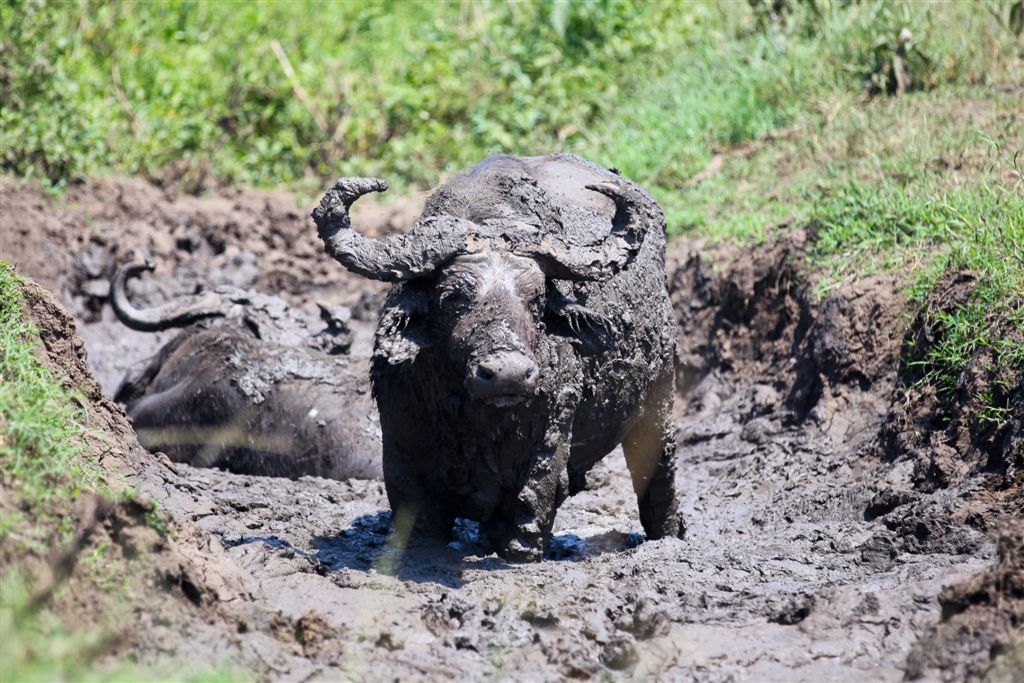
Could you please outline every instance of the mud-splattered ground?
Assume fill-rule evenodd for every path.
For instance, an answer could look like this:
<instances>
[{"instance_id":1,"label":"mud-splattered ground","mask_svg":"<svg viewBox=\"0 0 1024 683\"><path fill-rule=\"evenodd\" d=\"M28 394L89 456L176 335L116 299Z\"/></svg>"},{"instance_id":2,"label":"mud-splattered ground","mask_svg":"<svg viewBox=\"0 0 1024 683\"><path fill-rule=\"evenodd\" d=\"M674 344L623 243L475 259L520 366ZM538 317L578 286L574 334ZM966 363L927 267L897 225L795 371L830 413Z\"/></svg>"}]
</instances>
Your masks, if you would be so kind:
<instances>
[{"instance_id":1,"label":"mud-splattered ground","mask_svg":"<svg viewBox=\"0 0 1024 683\"><path fill-rule=\"evenodd\" d=\"M559 510L554 547L539 565L509 565L481 547L467 522L448 547L424 546L392 526L381 483L250 477L172 464L137 447L123 415L73 362L75 336L50 303L35 305L41 325L52 330L51 361L69 371L116 442L104 461L174 518L176 534L151 551L163 597L133 614L126 646L145 662L183 657L195 668L227 660L274 680L561 679L565 677L689 681L896 681L905 679L1021 681L1024 592L1021 540L1022 409L998 440L912 439L913 410L900 403L899 352L908 320L897 282L882 275L846 284L821 302L808 296L813 277L797 268L807 237L795 230L752 252L677 242L669 260L670 281L680 325L679 477L688 527L687 538L644 542L621 452L606 459L589 478L588 488ZM306 213L289 195L249 192L215 198L173 197L138 181L104 180L76 188L58 202L6 178L0 202L5 234L3 257L52 290L76 318L92 372L109 395L127 366L153 353L168 337L130 332L114 321L106 300L106 278L122 260L143 254L158 261L158 274L133 292L140 302L151 302L207 284L254 286L309 308L319 299L353 306L357 354L366 354L381 288L348 275L322 255ZM372 233L409 225L420 200L367 208L356 222Z\"/></svg>"}]
</instances>

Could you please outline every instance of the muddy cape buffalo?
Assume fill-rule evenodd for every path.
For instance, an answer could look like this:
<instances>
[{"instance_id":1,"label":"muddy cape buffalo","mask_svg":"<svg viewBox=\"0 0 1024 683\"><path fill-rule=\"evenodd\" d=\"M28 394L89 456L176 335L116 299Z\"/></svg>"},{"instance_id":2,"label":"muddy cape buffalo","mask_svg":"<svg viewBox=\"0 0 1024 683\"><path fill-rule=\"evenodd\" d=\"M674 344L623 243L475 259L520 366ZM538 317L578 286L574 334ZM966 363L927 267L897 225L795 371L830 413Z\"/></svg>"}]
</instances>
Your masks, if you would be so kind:
<instances>
[{"instance_id":1,"label":"muddy cape buffalo","mask_svg":"<svg viewBox=\"0 0 1024 683\"><path fill-rule=\"evenodd\" d=\"M388 189L385 180L342 177L326 194L312 214L327 252L349 270L371 278L394 283L380 313L370 373L383 433L384 480L393 514L414 520L417 532L449 533L454 517L476 519L502 556L517 561L541 559L559 504L583 488L587 471L621 442L638 498L641 523L650 539L683 533L677 510L672 413L676 327L666 287L664 215L648 193L617 174L574 156L527 157L495 156L441 186L429 199L422 215L408 233L374 240L353 230L348 209L359 196Z\"/></svg>"},{"instance_id":2,"label":"muddy cape buffalo","mask_svg":"<svg viewBox=\"0 0 1024 683\"><path fill-rule=\"evenodd\" d=\"M381 478L381 447L379 427L365 377L366 365L344 356L352 340L342 311L321 306L321 316L327 327L312 335L307 317L277 297L235 288L221 288L144 310L129 302L125 282L153 265L131 264L118 269L111 281L110 300L117 317L130 328L147 331L186 327L151 359L128 371L114 398L124 404L144 447L165 453L174 461L226 469L236 473L292 477L310 475L331 478Z\"/></svg>"}]
</instances>

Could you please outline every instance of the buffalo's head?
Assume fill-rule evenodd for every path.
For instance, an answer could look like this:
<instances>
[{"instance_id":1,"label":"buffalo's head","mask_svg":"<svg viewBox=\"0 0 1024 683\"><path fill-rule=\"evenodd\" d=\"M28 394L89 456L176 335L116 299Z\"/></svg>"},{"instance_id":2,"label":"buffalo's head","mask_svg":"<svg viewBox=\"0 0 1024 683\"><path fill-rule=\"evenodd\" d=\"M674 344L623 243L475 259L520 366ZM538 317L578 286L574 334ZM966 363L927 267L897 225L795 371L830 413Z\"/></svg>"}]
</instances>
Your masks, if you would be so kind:
<instances>
[{"instance_id":1,"label":"buffalo's head","mask_svg":"<svg viewBox=\"0 0 1024 683\"><path fill-rule=\"evenodd\" d=\"M341 178L327 193L312 214L328 253L348 269L373 279L402 283L391 293L378 329L378 350L392 363L408 362L425 346L440 345L449 370L462 376L469 396L500 407L521 403L536 392L540 375L536 354L539 332L547 330L568 336L585 352L594 352L610 343L615 330L611 321L562 295L556 282L606 280L627 265L641 246L645 222L637 214L644 196L623 180L586 186L614 200L616 210L607 235L596 241L579 244L565 242L560 235L521 221L498 219L476 223L446 214L421 218L409 233L375 240L352 230L349 208L362 194L387 190L386 181L370 178Z\"/></svg>"}]
</instances>

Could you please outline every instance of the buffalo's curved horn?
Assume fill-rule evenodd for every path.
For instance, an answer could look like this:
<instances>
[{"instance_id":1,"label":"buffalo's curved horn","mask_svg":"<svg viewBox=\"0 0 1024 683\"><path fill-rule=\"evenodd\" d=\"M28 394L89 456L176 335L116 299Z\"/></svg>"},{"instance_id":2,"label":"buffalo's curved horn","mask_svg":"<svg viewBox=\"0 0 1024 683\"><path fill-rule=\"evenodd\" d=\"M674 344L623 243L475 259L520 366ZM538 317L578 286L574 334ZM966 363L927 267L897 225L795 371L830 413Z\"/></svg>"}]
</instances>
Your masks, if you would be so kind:
<instances>
[{"instance_id":1,"label":"buffalo's curved horn","mask_svg":"<svg viewBox=\"0 0 1024 683\"><path fill-rule=\"evenodd\" d=\"M155 307L144 309L137 307L129 301L126 290L126 281L144 272L152 272L156 266L147 260L143 263L126 264L118 269L111 280L109 294L110 301L117 318L129 328L140 331L153 332L187 325L206 317L226 315L232 303L211 291L198 295L187 297Z\"/></svg>"},{"instance_id":2,"label":"buffalo's curved horn","mask_svg":"<svg viewBox=\"0 0 1024 683\"><path fill-rule=\"evenodd\" d=\"M369 278L384 281L402 281L426 277L432 274L437 267L464 250L473 224L462 219L448 216L439 216L420 219L408 234L376 239L364 236L353 229L349 212L351 205L361 196L370 192L382 192L388 190L388 183L381 178L339 178L311 214L327 253L349 270Z\"/></svg>"},{"instance_id":3,"label":"buffalo's curved horn","mask_svg":"<svg viewBox=\"0 0 1024 683\"><path fill-rule=\"evenodd\" d=\"M615 202L616 210L610 234L599 241L586 244L569 244L548 236L531 253L540 263L548 276L557 279L584 281L589 280L605 280L616 274L629 263L641 247L647 227L653 222L644 209L652 204L640 190L622 181L610 181L597 184L585 185L587 189L603 194Z\"/></svg>"}]
</instances>

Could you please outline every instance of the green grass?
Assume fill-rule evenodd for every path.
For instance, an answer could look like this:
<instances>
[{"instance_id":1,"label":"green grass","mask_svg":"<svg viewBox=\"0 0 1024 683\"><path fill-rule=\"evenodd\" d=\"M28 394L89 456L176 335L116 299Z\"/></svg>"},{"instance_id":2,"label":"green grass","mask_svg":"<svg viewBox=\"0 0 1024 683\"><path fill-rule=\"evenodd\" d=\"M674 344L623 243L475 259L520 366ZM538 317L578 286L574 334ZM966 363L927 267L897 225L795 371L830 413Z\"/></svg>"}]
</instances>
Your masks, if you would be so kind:
<instances>
[{"instance_id":1,"label":"green grass","mask_svg":"<svg viewBox=\"0 0 1024 683\"><path fill-rule=\"evenodd\" d=\"M850 183L817 198L811 209L810 227L814 234L812 263L827 270L821 286L822 293L846 276L901 269L913 273L910 292L912 299L922 301L941 272L950 267L977 273L986 289L993 291L988 303L1009 302L1021 283L1022 262L1009 256L1014 247L1024 250L1024 199L1014 191L999 191L990 186L948 191L914 192L912 188L884 185L880 187Z\"/></svg>"},{"instance_id":2,"label":"green grass","mask_svg":"<svg viewBox=\"0 0 1024 683\"><path fill-rule=\"evenodd\" d=\"M625 95L623 90L635 65L654 58L660 26L673 12L670 7L624 2L562 3L390 3L353 0L342 3L161 2L122 4L20 2L5 0L3 57L10 65L4 88L3 130L9 141L2 160L6 170L60 182L106 170L172 176L179 171L252 186L294 183L309 175L322 179L344 173L384 173L401 186L433 184L443 170L460 168L493 151L547 147L607 114Z\"/></svg>"},{"instance_id":3,"label":"green grass","mask_svg":"<svg viewBox=\"0 0 1024 683\"><path fill-rule=\"evenodd\" d=\"M497 1L397 3L362 0L326 4L191 2L103 3L4 0L0 126L5 142L0 166L10 172L59 184L99 173L141 173L194 186L222 182L252 185L289 185L314 192L340 174L384 175L400 190L433 186L444 173L461 169L494 152L534 154L557 150L581 152L652 187L675 221L701 223L689 212L685 181L706 165L716 148L739 144L786 125L836 93L858 93L903 26L915 32L911 64L916 82L923 90L953 83L989 83L1009 79L1016 66L1013 35L986 13L967 3L816 2L817 13L799 2L785 24L760 31L749 8L735 3L646 3L627 0L515 3Z\"/></svg>"},{"instance_id":4,"label":"green grass","mask_svg":"<svg viewBox=\"0 0 1024 683\"><path fill-rule=\"evenodd\" d=\"M976 278L969 299L947 309L930 307L926 323L939 332L926 349L911 349L907 361L921 376L920 382L933 385L942 399L949 401L955 396L963 372L982 350L991 350L991 372L998 382L1002 378L1024 379L1024 200L1019 187L1001 190L989 185L952 190L911 193L907 188L877 187L851 184L820 200L812 212L812 226L817 232L811 261L826 272L818 291L820 295L842 280L874 271L904 271L911 301L924 305L940 276L949 271L966 273ZM1008 420L1010 411L1004 400L1012 394L1013 386L1004 386L979 397L984 407L979 419L993 423Z\"/></svg>"},{"instance_id":5,"label":"green grass","mask_svg":"<svg viewBox=\"0 0 1024 683\"><path fill-rule=\"evenodd\" d=\"M172 671L170 665L160 669L146 668L124 662L103 662L103 655L110 649L113 639L103 629L69 630L53 610L35 610L30 607L31 593L25 577L15 574L4 578L0 586L0 636L4 645L0 649L0 681L15 683L132 683L143 680L164 683L232 683L252 679L230 669L184 673Z\"/></svg>"},{"instance_id":6,"label":"green grass","mask_svg":"<svg viewBox=\"0 0 1024 683\"><path fill-rule=\"evenodd\" d=\"M1024 118L1019 115L1023 95L982 86L954 84L898 99L885 98L863 103L854 92L835 91L829 98L813 101L791 121L783 137L744 149L738 154L726 154L718 172L681 192L676 221L669 221L675 231L742 242L759 241L774 224L789 219L796 225L805 225L826 196L852 183L863 187L867 193L901 189L914 196L939 201L943 192L990 187L1007 194L1020 193L1019 175L1012 169L1013 155L1024 148Z\"/></svg>"},{"instance_id":7,"label":"green grass","mask_svg":"<svg viewBox=\"0 0 1024 683\"><path fill-rule=\"evenodd\" d=\"M0 424L0 472L6 492L16 485L16 494L25 509L31 512L41 509L52 499L64 500L75 497L83 489L95 490L101 486L99 467L83 457L81 445L84 432L84 399L64 386L40 362L36 354L37 337L26 316L20 290L20 281L8 263L0 261Z\"/></svg>"}]
</instances>

